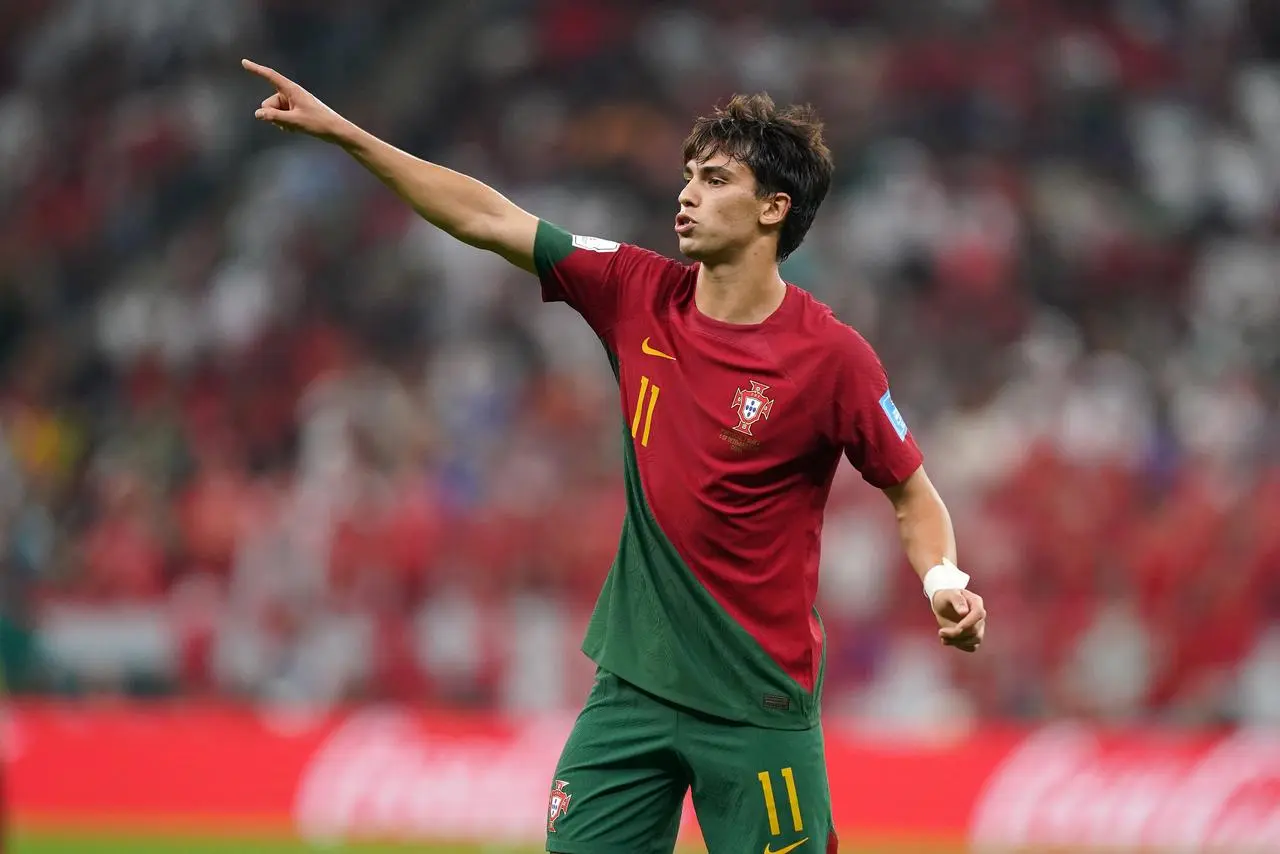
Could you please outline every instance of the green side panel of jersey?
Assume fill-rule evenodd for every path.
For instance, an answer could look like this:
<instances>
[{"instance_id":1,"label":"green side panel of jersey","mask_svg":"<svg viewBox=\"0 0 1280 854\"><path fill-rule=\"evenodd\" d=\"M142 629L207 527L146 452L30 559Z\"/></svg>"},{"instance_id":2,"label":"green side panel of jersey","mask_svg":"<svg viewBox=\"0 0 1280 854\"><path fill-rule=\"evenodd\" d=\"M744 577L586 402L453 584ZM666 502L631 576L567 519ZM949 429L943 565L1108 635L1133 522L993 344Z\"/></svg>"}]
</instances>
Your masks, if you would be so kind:
<instances>
[{"instance_id":1,"label":"green side panel of jersey","mask_svg":"<svg viewBox=\"0 0 1280 854\"><path fill-rule=\"evenodd\" d=\"M573 237L568 231L540 219L536 231L534 249L534 260L537 273L541 276L545 274L574 251Z\"/></svg>"},{"instance_id":2,"label":"green side panel of jersey","mask_svg":"<svg viewBox=\"0 0 1280 854\"><path fill-rule=\"evenodd\" d=\"M778 665L740 623L734 620L699 581L659 526L644 497L632 438L624 423L623 434L627 509L616 557L601 592L586 633L582 650L603 668L646 691L672 702L716 717L775 729L806 729L818 723L821 688L821 670L814 693L808 692ZM616 377L619 371L615 355L609 353Z\"/></svg>"}]
</instances>

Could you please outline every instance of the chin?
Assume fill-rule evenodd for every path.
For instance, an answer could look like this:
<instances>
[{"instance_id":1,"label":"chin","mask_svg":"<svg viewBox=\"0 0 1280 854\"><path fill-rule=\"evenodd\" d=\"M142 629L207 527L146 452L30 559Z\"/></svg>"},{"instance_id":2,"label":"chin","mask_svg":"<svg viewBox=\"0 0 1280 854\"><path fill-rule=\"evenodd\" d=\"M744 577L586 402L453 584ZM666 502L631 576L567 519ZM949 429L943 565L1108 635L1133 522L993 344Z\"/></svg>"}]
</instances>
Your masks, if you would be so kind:
<instances>
[{"instance_id":1,"label":"chin","mask_svg":"<svg viewBox=\"0 0 1280 854\"><path fill-rule=\"evenodd\" d=\"M679 252L692 261L699 262L705 261L707 257L713 253L709 252L707 247L695 238L679 236L678 241Z\"/></svg>"}]
</instances>

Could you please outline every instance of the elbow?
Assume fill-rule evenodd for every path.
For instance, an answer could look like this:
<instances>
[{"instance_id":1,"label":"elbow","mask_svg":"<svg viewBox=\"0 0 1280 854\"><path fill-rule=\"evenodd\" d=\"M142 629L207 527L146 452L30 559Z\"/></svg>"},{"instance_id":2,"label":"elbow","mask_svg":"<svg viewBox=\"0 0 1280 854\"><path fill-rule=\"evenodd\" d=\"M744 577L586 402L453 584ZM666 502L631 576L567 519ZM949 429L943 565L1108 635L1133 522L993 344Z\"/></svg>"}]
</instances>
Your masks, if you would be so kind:
<instances>
[{"instance_id":1,"label":"elbow","mask_svg":"<svg viewBox=\"0 0 1280 854\"><path fill-rule=\"evenodd\" d=\"M457 222L450 231L452 236L472 246L480 249L504 254L504 250L519 243L516 237L518 225L509 210L480 210Z\"/></svg>"},{"instance_id":2,"label":"elbow","mask_svg":"<svg viewBox=\"0 0 1280 854\"><path fill-rule=\"evenodd\" d=\"M498 227L495 217L483 212L479 212L456 223L452 236L473 246L484 249L488 249L497 244Z\"/></svg>"},{"instance_id":3,"label":"elbow","mask_svg":"<svg viewBox=\"0 0 1280 854\"><path fill-rule=\"evenodd\" d=\"M493 241L493 230L484 221L483 216L477 216L449 221L437 221L420 210L420 215L429 222L443 231L451 237L475 247L483 249L488 248Z\"/></svg>"}]
</instances>

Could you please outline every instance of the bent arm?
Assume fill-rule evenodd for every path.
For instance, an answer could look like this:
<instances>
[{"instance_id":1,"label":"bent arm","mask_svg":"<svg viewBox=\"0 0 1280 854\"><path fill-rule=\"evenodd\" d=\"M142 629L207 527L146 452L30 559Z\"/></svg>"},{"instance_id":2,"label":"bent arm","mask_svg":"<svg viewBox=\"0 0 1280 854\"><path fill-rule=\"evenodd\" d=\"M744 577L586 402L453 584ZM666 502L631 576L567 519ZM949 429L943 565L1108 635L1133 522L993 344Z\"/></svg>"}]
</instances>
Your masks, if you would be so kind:
<instances>
[{"instance_id":1,"label":"bent arm","mask_svg":"<svg viewBox=\"0 0 1280 854\"><path fill-rule=\"evenodd\" d=\"M925 593L938 623L941 644L974 653L983 642L986 624L985 605L981 597L967 590L968 576L955 566L955 537L948 510L921 466L902 483L884 490L895 507L901 540L911 565L925 586ZM931 584L926 579L931 571L941 573Z\"/></svg>"},{"instance_id":2,"label":"bent arm","mask_svg":"<svg viewBox=\"0 0 1280 854\"><path fill-rule=\"evenodd\" d=\"M944 557L954 563L956 559L956 542L950 514L922 466L902 482L883 490L894 506L901 540L907 557L913 569L922 580L931 568L941 563Z\"/></svg>"},{"instance_id":3,"label":"bent arm","mask_svg":"<svg viewBox=\"0 0 1280 854\"><path fill-rule=\"evenodd\" d=\"M538 219L516 205L493 188L471 177L413 156L348 122L336 142L431 224L469 245L496 253L525 271L536 272L533 256Z\"/></svg>"}]
</instances>

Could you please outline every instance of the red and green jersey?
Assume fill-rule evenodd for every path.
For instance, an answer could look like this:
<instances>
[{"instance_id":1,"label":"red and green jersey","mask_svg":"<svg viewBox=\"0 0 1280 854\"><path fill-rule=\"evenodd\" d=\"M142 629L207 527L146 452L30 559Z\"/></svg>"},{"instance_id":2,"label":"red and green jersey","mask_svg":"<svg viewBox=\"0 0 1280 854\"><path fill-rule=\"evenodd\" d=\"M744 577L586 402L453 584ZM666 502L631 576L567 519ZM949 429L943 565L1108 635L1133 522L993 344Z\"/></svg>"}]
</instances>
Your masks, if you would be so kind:
<instances>
[{"instance_id":1,"label":"red and green jersey","mask_svg":"<svg viewBox=\"0 0 1280 854\"><path fill-rule=\"evenodd\" d=\"M789 284L781 307L759 325L733 325L706 317L694 306L696 269L633 246L574 235L543 221L538 228L534 255L545 301L565 301L582 315L603 342L617 378L622 406L627 509L616 556L587 629L583 650L601 667L661 698L720 718L780 729L806 729L818 720L825 647L824 631L815 607L823 513L838 462L845 455L869 483L881 488L902 482L920 466L923 458L890 396L885 373L870 344L805 291Z\"/></svg>"}]
</instances>

